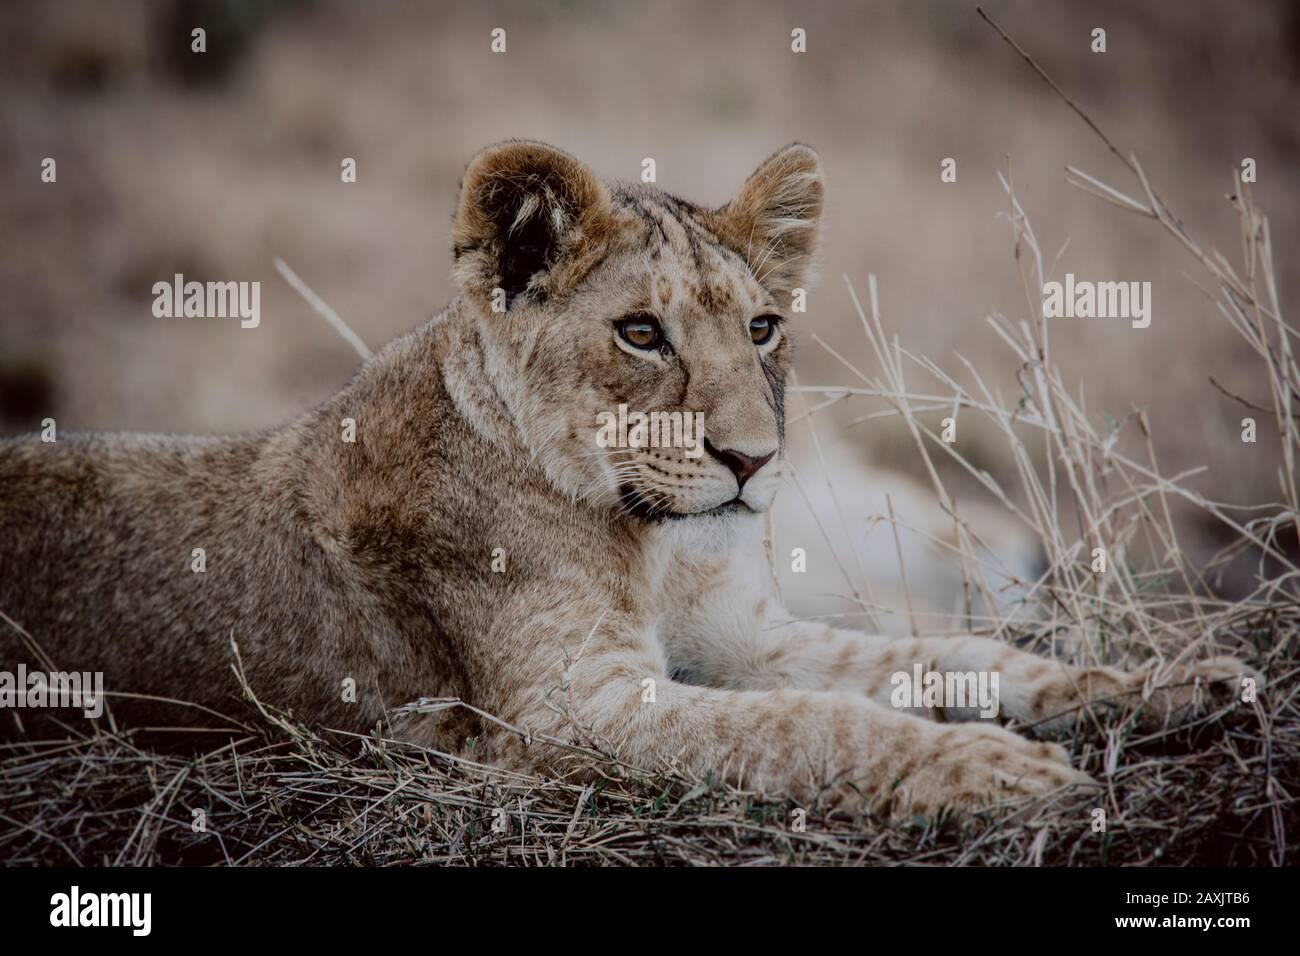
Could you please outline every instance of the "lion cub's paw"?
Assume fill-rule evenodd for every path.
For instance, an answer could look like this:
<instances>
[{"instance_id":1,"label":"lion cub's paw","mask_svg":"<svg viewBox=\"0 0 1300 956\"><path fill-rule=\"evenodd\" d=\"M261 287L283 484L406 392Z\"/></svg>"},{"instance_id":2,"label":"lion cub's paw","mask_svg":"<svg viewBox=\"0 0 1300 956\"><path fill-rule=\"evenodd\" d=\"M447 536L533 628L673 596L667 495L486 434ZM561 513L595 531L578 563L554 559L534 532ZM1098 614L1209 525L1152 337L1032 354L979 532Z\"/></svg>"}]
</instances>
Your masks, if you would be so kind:
<instances>
[{"instance_id":1,"label":"lion cub's paw","mask_svg":"<svg viewBox=\"0 0 1300 956\"><path fill-rule=\"evenodd\" d=\"M1145 701L1141 718L1142 725L1147 728L1171 726L1186 723L1204 715L1241 701L1246 680L1251 681L1256 692L1263 688L1263 677L1247 664L1233 657L1219 656L1180 667L1170 673L1159 675L1142 674L1133 676L1143 682L1143 694Z\"/></svg>"},{"instance_id":2,"label":"lion cub's paw","mask_svg":"<svg viewBox=\"0 0 1300 956\"><path fill-rule=\"evenodd\" d=\"M995 725L960 724L933 728L927 754L898 783L891 796L891 811L896 815L911 813L931 815L945 808L963 814L1010 799L1043 796L1061 790L1063 796L1074 797L1065 788L1098 786L1092 778L1071 766L1067 752L1059 745L1029 740Z\"/></svg>"}]
</instances>

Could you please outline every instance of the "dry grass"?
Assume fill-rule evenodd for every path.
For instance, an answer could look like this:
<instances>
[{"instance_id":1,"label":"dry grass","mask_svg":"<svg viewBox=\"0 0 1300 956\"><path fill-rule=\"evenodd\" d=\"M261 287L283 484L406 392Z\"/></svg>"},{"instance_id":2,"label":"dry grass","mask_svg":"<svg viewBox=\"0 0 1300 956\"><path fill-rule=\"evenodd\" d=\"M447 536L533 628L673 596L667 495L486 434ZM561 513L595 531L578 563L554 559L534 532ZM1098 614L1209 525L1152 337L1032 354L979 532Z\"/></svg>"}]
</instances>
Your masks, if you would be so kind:
<instances>
[{"instance_id":1,"label":"dry grass","mask_svg":"<svg viewBox=\"0 0 1300 956\"><path fill-rule=\"evenodd\" d=\"M0 858L10 865L547 865L1036 864L1057 865L1156 864L1287 865L1297 862L1285 834L1295 822L1295 802L1287 793L1300 767L1300 704L1294 680L1245 715L1212 714L1189 728L1142 737L1117 720L1074 742L1081 765L1106 782L1107 832L1094 833L1086 811L1039 803L1004 806L972 821L893 822L809 809L805 832L793 831L791 804L761 801L732 788L674 776L642 774L604 762L597 785L514 774L379 737L315 733L273 715L236 742L194 759L136 747L127 733L36 743L13 749L0 761L0 815L8 829L0 838ZM1269 615L1241 623L1242 636L1271 647L1264 664L1270 673L1294 673L1297 619ZM193 830L194 810L205 813L205 831Z\"/></svg>"},{"instance_id":2,"label":"dry grass","mask_svg":"<svg viewBox=\"0 0 1300 956\"><path fill-rule=\"evenodd\" d=\"M1300 371L1278 297L1268 223L1240 182L1229 199L1241 219L1240 263L1202 247L1155 190L1136 158L1122 154L1072 102L1135 180L1125 191L1072 167L1070 182L1127 212L1145 217L1190 253L1208 300L1257 357L1262 401L1241 400L1258 420L1261 442L1275 432L1282 463L1277 500L1243 508L1209 499L1189 486L1194 473L1163 475L1150 436L1155 424L1139 411L1120 423L1097 415L1082 394L1067 387L1053 355L1049 322L1040 316L1041 287L1053 275L1008 171L1003 178L1012 253L1026 299L1024 318L990 315L988 325L1021 365L1015 396L1010 402L965 359L955 373L909 350L886 328L873 275L866 309L849 288L875 367L867 368L821 343L853 378L850 386L802 386L804 397L827 396L806 418L841 400L871 405L864 417L900 416L953 523L965 573L969 629L1080 663L1117 662L1162 671L1182 661L1215 653L1239 653L1260 670L1267 684L1259 699L1210 714L1188 727L1143 736L1127 715L1097 714L1069 742L1077 764L1105 783L1106 830L1095 833L1089 810L1045 803L1007 805L967 821L893 822L809 809L805 832L792 828L792 807L712 782L644 772L598 757L598 784L520 775L387 739L313 731L262 707L262 721L242 726L238 741L194 759L141 747L128 732L9 745L0 761L0 858L11 864L102 864L386 865L415 863L492 864L841 864L845 863L1294 865L1300 761L1300 616L1294 548L1283 545L1300 521L1295 462L1300 443L1292 402L1300 399ZM998 502L1039 536L1050 566L1039 580L1021 582L1024 598L997 621L978 621L970 609L986 584L979 548L935 462L948 455ZM1020 481L1005 488L933 427L938 414L984 417L1007 442ZM1194 509L1232 531L1236 543L1207 566L1194 566L1180 545L1174 507ZM1254 593L1231 603L1216 597L1212 577L1226 561L1255 561ZM1097 547L1108 555L1106 574L1090 568ZM196 809L207 817L202 833L191 828ZM417 707L465 706L436 700Z\"/></svg>"},{"instance_id":3,"label":"dry grass","mask_svg":"<svg viewBox=\"0 0 1300 956\"><path fill-rule=\"evenodd\" d=\"M1149 735L1135 733L1132 720L1100 715L1094 729L1071 740L1077 764L1106 782L1107 831L1094 834L1085 811L1040 804L1006 807L966 824L899 824L845 815L825 817L812 808L803 834L791 831L791 805L760 801L732 788L675 776L642 774L608 761L598 785L513 774L384 738L311 731L267 711L265 720L243 728L239 741L194 759L138 746L129 733L55 739L8 748L0 762L0 857L10 864L239 864L244 865L537 864L843 864L847 863L1102 864L1135 863L1255 865L1296 863L1287 839L1297 826L1294 790L1300 779L1300 685L1297 681L1300 612L1277 601L1273 606L1212 608L1217 643L1243 649L1265 674L1270 688L1257 705L1208 715L1191 727ZM1011 627L1019 643L1051 643L1055 625ZM1166 601L1129 598L1152 631ZM1096 635L1125 625L1123 613L1090 614ZM1088 603L1091 596L1054 587L1067 607ZM191 829L195 809L207 814L203 833ZM504 809L507 829L492 829Z\"/></svg>"}]
</instances>

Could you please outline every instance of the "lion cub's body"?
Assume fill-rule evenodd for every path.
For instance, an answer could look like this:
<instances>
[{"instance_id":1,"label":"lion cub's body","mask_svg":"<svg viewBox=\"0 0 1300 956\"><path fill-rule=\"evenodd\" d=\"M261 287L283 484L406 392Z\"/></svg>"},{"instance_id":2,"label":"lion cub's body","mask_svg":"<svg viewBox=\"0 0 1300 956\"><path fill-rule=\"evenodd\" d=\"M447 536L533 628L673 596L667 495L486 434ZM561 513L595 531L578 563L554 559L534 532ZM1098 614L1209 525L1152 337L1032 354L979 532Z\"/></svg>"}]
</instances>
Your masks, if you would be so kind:
<instances>
[{"instance_id":1,"label":"lion cub's body","mask_svg":"<svg viewBox=\"0 0 1300 956\"><path fill-rule=\"evenodd\" d=\"M485 151L469 167L452 235L461 294L443 315L388 345L334 398L287 427L234 439L65 435L0 442L0 619L2 661L104 672L114 718L149 724L217 725L246 704L233 670L232 639L255 697L301 719L365 733L394 708L422 697L455 697L535 735L568 739L646 767L668 762L803 799L854 794L919 810L980 805L1000 792L1035 793L1081 781L1060 750L985 724L942 725L888 707L891 675L913 667L1000 672L1003 714L1024 721L1051 720L1091 699L1141 687L1141 679L1106 668L1076 670L978 638L887 640L788 619L775 599L763 552L762 519L780 480L789 295L805 276L822 202L821 164L807 147L789 147L765 163L726 207L709 211L642 187L607 187L572 158L537 143L506 143ZM704 413L709 454L697 460L678 449L603 449L593 439L596 414L619 405ZM480 752L513 764L550 765L564 752L454 710L400 717L393 730L419 743L452 750L474 737ZM631 337L619 317L629 315L641 325Z\"/></svg>"},{"instance_id":2,"label":"lion cub's body","mask_svg":"<svg viewBox=\"0 0 1300 956\"><path fill-rule=\"evenodd\" d=\"M388 707L423 696L460 695L469 691L462 651L453 635L487 629L490 618L470 619L463 580L482 576L484 552L469 528L501 528L514 511L499 493L494 501L477 496L493 483L474 468L504 457L497 448L476 439L455 412L438 370L438 327L427 326L394 343L327 405L284 429L233 439L68 435L49 445L34 438L0 444L0 522L7 538L0 552L0 607L36 637L61 667L105 671L107 688L195 702L221 713L238 712L242 696L232 669L231 639L237 642L250 683L258 695L307 718L350 729L370 730ZM344 416L364 423L353 445L341 442ZM114 713L160 710L112 700ZM202 721L203 716L163 708L170 720ZM356 681L356 703L343 700L343 679ZM204 570L194 571L194 549L202 549Z\"/></svg>"}]
</instances>

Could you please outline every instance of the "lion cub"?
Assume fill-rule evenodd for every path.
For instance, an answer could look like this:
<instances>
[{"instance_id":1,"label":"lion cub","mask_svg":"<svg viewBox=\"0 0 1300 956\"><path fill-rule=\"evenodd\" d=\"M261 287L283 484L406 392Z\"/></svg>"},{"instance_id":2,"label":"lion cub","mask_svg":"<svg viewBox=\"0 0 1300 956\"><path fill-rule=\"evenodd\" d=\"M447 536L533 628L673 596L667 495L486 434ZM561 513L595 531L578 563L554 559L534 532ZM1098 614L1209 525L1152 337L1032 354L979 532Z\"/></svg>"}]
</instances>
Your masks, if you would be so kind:
<instances>
[{"instance_id":1,"label":"lion cub","mask_svg":"<svg viewBox=\"0 0 1300 956\"><path fill-rule=\"evenodd\" d=\"M891 676L914 669L998 673L1002 714L1026 724L1066 726L1082 703L1132 696L1144 678L1108 668L1075 669L987 639L886 639L788 619L774 598L762 542L762 520L781 481L793 290L805 283L823 204L823 169L813 149L793 144L764 161L723 208L702 208L645 185L606 184L572 156L537 142L507 141L482 150L467 167L451 234L458 295L442 314L381 350L334 398L278 430L226 438L96 434L0 441L0 638L4 664L103 672L115 721L215 725L244 700L232 668L234 638L248 683L258 700L328 726L368 731L393 708L421 697L456 697L521 729L611 751L648 770L668 764L805 801L864 794L875 804L918 811L966 807L1086 782L1058 745L1030 741L988 721L946 722L975 716L955 708L907 712L890 706ZM392 730L417 743L455 750L471 737L495 759L518 767L553 768L567 752L455 710L397 717ZM661 414L664 433L703 414L703 435L681 443L601 426L601 422ZM1158 719L1189 709L1188 689L1159 693L1144 709ZM1243 666L1226 658L1197 665L1188 676L1231 681Z\"/></svg>"}]
</instances>

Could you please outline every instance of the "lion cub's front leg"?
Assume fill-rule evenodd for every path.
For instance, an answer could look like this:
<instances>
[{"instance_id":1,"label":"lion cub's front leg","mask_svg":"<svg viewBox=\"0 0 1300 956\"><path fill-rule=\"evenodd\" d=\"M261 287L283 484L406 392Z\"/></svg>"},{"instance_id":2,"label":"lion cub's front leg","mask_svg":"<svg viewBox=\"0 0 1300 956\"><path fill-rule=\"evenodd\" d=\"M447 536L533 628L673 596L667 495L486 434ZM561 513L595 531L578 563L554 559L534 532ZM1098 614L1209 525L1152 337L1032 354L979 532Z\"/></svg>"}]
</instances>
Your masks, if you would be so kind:
<instances>
[{"instance_id":1,"label":"lion cub's front leg","mask_svg":"<svg viewBox=\"0 0 1300 956\"><path fill-rule=\"evenodd\" d=\"M1124 671L1113 667L1078 667L1025 652L998 641L980 637L898 638L866 635L814 622L792 621L772 597L765 576L757 575L741 556L696 569L701 588L680 603L682 610L673 619L670 653L674 666L694 681L711 686L757 689L786 687L857 692L883 705L948 720L965 721L994 716L1010 720L1035 733L1055 733L1070 728L1093 712L1112 709L1135 710L1142 726L1150 728L1181 723L1234 697L1244 677L1260 680L1250 668L1232 657L1217 657L1165 673ZM986 701L942 699L935 707L916 700L910 692L918 669L925 675L953 676L957 683L996 688L991 714Z\"/></svg>"},{"instance_id":2,"label":"lion cub's front leg","mask_svg":"<svg viewBox=\"0 0 1300 956\"><path fill-rule=\"evenodd\" d=\"M852 693L790 689L730 690L688 684L669 678L654 633L607 619L585 639L564 674L562 713L535 706L516 718L530 729L616 755L626 763L650 771L675 767L701 778L709 775L767 795L787 795L805 804L852 805L864 797L868 806L881 812L932 814L944 809L969 811L1009 798L1044 795L1091 780L1070 767L1065 750L1053 744L1034 742L996 726L979 724L945 725L916 719ZM556 751L544 748L531 752L541 759L557 759ZM647 696L645 679L650 678L654 691Z\"/></svg>"},{"instance_id":3,"label":"lion cub's front leg","mask_svg":"<svg viewBox=\"0 0 1300 956\"><path fill-rule=\"evenodd\" d=\"M1182 724L1233 699L1244 677L1260 680L1248 666L1232 657L1218 657L1158 673L1154 670L1126 671L1110 666L1078 667L1020 650L999 641L980 637L891 638L865 635L805 622L771 623L761 632L769 650L764 660L770 669L768 676L751 675L749 681L785 680L818 673L817 661L823 662L820 676L827 686L850 686L880 702L897 706L905 700L910 710L953 722L995 717L1013 721L1028 733L1059 734L1102 712L1134 712L1139 726L1147 730ZM946 683L937 705L916 705L914 685L932 678ZM976 688L993 690L991 702L972 693ZM960 687L965 698L950 699L948 687Z\"/></svg>"}]
</instances>

